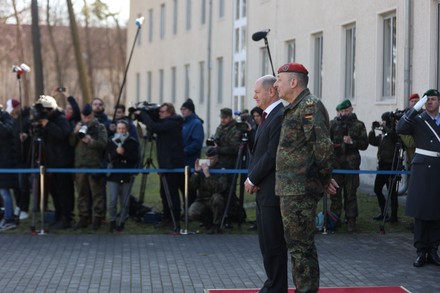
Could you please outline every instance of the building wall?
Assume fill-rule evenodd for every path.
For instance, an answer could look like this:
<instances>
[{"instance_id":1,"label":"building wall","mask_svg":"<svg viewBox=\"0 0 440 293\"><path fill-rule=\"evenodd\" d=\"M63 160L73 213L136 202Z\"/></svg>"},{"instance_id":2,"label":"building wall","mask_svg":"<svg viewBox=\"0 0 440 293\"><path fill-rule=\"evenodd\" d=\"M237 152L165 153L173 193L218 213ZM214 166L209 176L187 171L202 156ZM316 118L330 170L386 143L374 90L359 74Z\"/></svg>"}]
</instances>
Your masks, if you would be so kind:
<instances>
[{"instance_id":1,"label":"building wall","mask_svg":"<svg viewBox=\"0 0 440 293\"><path fill-rule=\"evenodd\" d=\"M296 61L305 65L310 71L310 79L309 88L313 91L316 80L313 76L314 61L314 34L321 33L323 37L322 99L332 117L336 114L334 108L344 98L345 48L345 27L352 24L356 25L356 87L353 105L358 118L364 122L368 132L373 121L379 120L383 112L404 109L407 104L407 95L417 91L420 95L428 89L437 87L438 72L438 0L419 1L377 0L367 1L357 0L256 0L247 2L246 96L245 109L254 107L253 94L254 81L263 74L271 74L271 70L262 73L262 53L265 47L264 41L254 42L251 37L254 32L266 29L271 29L267 37L275 70L281 65L287 62L285 41L294 39L296 46ZM196 65L199 61L207 58L207 26L200 26L198 11L201 1L193 0L193 28L188 32L184 30L184 21L186 13L184 9L185 1L179 1L179 31L177 36L169 37L170 24L167 24L167 39L159 41L157 37L157 21L154 43L147 46L142 46L136 50L136 65L130 70L128 93L133 92L133 74L148 68L156 70L162 66L166 69L175 64L179 70L178 92L182 92L183 76L181 72L183 64L190 63L192 68L191 93L198 93L198 74ZM213 1L212 81L211 108L206 112L206 104L196 104L196 111L205 120L210 116L210 133L215 130L218 109L222 107L233 107L233 101L228 98L223 99L223 104L216 104L216 80L215 59L221 55L224 59L225 76L232 76L232 71L234 4L240 0L226 1L225 17L219 20L217 16L217 6L220 1ZM382 99L383 45L383 18L390 13L396 13L396 72L395 95L389 99ZM131 18L135 18L138 13L143 13L152 7L157 20L160 3L171 7L172 0L166 0L162 2L131 0ZM362 169L375 169L377 148L371 146L362 153ZM224 80L224 94L227 96L232 94L232 77ZM176 103L179 107L185 97L178 95ZM374 176L363 176L366 181L372 181ZM133 32L129 30L129 44ZM196 103L197 95L191 94ZM172 17L167 17L169 23Z\"/></svg>"}]
</instances>

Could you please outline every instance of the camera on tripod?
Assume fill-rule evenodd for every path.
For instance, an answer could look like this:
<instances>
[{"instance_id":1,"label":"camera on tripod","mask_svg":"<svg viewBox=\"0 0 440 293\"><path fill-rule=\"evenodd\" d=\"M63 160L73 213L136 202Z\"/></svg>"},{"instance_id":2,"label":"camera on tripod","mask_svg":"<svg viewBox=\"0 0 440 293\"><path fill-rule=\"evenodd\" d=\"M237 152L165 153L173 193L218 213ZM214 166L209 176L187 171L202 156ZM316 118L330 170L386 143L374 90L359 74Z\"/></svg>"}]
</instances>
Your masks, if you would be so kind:
<instances>
[{"instance_id":1,"label":"camera on tripod","mask_svg":"<svg viewBox=\"0 0 440 293\"><path fill-rule=\"evenodd\" d=\"M129 107L128 111L130 115L133 119L138 120L138 118L135 114L136 111L143 111L147 113L151 118L152 120L156 122L160 120L159 115L159 113L160 105L155 103L150 103L146 101L142 101L144 102L140 102L136 103L134 107Z\"/></svg>"},{"instance_id":2,"label":"camera on tripod","mask_svg":"<svg viewBox=\"0 0 440 293\"><path fill-rule=\"evenodd\" d=\"M216 138L212 136L206 139L206 145L209 146L215 146L219 144L218 138L217 140Z\"/></svg>"}]
</instances>

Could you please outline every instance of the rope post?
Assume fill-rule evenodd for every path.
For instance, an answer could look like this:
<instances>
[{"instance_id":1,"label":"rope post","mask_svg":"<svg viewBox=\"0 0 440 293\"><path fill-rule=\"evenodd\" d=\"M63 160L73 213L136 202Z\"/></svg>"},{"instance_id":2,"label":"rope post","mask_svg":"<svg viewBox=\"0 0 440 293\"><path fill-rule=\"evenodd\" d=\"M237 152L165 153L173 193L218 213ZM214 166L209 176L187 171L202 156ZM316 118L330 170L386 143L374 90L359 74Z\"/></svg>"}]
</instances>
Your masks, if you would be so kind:
<instances>
[{"instance_id":1,"label":"rope post","mask_svg":"<svg viewBox=\"0 0 440 293\"><path fill-rule=\"evenodd\" d=\"M44 226L44 218L45 214L44 207L44 184L45 172L45 168L42 164L40 167L40 203L41 221L41 229L39 233L37 234L41 235L45 235Z\"/></svg>"},{"instance_id":2,"label":"rope post","mask_svg":"<svg viewBox=\"0 0 440 293\"><path fill-rule=\"evenodd\" d=\"M184 191L184 206L185 212L184 210L185 218L185 230L184 228L181 232L182 235L187 235L188 233L188 208L189 210L188 203L188 199L189 181L189 166L185 166L184 171L185 180Z\"/></svg>"}]
</instances>

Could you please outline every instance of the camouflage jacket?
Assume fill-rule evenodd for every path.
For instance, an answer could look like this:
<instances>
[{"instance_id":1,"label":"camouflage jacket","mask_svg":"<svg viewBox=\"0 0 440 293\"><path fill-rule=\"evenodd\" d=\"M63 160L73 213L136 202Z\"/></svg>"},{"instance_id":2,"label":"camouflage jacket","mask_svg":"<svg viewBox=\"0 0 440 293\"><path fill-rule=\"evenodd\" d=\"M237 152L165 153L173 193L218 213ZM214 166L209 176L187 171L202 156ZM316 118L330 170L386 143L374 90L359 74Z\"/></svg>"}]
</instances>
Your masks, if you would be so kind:
<instances>
[{"instance_id":1,"label":"camouflage jacket","mask_svg":"<svg viewBox=\"0 0 440 293\"><path fill-rule=\"evenodd\" d=\"M359 169L361 161L359 150L366 150L369 143L365 126L363 122L357 119L356 114L351 114L348 119L337 117L330 122L330 137L333 143L335 155L334 169ZM350 136L353 142L352 144L345 144L342 137L348 135Z\"/></svg>"},{"instance_id":2,"label":"camouflage jacket","mask_svg":"<svg viewBox=\"0 0 440 293\"><path fill-rule=\"evenodd\" d=\"M240 138L241 133L237 127L235 119L230 122L230 123L224 126L223 125L219 125L216 130L214 137L218 145L219 155L219 163L223 166L228 169L234 168L239 148Z\"/></svg>"},{"instance_id":3,"label":"camouflage jacket","mask_svg":"<svg viewBox=\"0 0 440 293\"><path fill-rule=\"evenodd\" d=\"M198 173L193 173L190 178L189 185L189 193L193 195L196 194L198 199L210 199L213 194L218 193L222 194L226 194L227 188L228 187L227 178L225 173L210 173L210 175L207 179L202 170ZM220 169L220 165L216 163L216 165L209 169Z\"/></svg>"},{"instance_id":4,"label":"camouflage jacket","mask_svg":"<svg viewBox=\"0 0 440 293\"><path fill-rule=\"evenodd\" d=\"M276 182L275 191L277 195L321 195L324 191L324 185L328 183L331 178L333 159L333 147L329 135L329 120L328 113L323 104L318 98L312 95L307 88L293 102L285 107L284 116L281 128L279 145L277 150L276 165Z\"/></svg>"}]
</instances>

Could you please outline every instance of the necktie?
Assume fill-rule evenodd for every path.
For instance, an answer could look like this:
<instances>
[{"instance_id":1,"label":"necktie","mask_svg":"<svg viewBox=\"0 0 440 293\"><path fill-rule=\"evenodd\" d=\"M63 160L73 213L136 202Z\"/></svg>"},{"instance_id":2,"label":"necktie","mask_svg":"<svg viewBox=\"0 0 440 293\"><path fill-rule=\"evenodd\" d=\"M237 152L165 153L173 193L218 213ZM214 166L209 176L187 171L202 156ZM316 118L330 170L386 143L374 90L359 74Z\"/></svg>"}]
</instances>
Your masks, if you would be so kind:
<instances>
[{"instance_id":1,"label":"necktie","mask_svg":"<svg viewBox=\"0 0 440 293\"><path fill-rule=\"evenodd\" d=\"M265 123L264 122L266 118L267 114L266 112L263 112L262 116L261 123Z\"/></svg>"}]
</instances>

